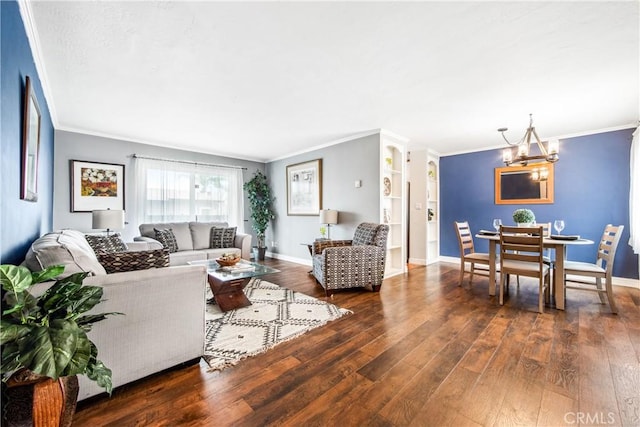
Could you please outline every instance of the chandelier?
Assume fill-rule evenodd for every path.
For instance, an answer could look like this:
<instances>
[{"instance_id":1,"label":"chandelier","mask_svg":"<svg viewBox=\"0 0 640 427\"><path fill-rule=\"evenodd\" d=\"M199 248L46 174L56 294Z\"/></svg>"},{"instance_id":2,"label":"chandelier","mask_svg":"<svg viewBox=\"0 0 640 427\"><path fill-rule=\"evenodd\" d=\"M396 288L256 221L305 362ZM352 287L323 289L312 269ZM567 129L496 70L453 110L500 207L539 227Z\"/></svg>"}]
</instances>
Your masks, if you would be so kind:
<instances>
[{"instance_id":1,"label":"chandelier","mask_svg":"<svg viewBox=\"0 0 640 427\"><path fill-rule=\"evenodd\" d=\"M518 163L522 166L526 166L529 162L533 163L538 162L548 162L553 163L559 160L559 145L558 140L549 140L546 149L540 140L533 124L532 114L530 114L530 123L523 137L518 142L510 142L503 133L509 129L505 128L498 129L504 139L510 147L503 150L503 161L507 167L514 163ZM540 155L532 155L531 150L532 134L540 152ZM513 155L514 149L512 147L516 147L516 156Z\"/></svg>"}]
</instances>

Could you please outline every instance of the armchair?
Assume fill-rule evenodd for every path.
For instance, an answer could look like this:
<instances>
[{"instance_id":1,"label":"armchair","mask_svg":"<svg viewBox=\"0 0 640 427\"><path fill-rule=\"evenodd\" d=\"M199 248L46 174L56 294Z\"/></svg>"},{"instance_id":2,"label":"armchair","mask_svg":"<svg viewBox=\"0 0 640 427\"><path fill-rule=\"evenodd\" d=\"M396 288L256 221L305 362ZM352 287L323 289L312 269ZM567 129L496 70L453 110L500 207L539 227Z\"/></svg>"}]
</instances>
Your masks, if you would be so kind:
<instances>
[{"instance_id":1,"label":"armchair","mask_svg":"<svg viewBox=\"0 0 640 427\"><path fill-rule=\"evenodd\" d=\"M326 296L330 295L332 290L363 287L371 287L374 292L378 292L382 284L385 267L387 238L389 229L387 224L361 223L356 229L352 240L340 240L316 241L313 245L313 274L316 280L325 290Z\"/></svg>"}]
</instances>

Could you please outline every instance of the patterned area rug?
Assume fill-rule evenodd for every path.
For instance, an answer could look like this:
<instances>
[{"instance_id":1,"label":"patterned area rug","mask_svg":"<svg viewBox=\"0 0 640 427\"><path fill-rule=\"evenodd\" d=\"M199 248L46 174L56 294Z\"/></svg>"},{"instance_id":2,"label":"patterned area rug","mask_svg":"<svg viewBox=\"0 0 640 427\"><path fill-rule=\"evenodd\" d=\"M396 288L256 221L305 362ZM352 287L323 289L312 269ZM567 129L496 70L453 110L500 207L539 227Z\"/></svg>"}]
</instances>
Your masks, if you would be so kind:
<instances>
[{"instance_id":1,"label":"patterned area rug","mask_svg":"<svg viewBox=\"0 0 640 427\"><path fill-rule=\"evenodd\" d=\"M210 371L220 370L238 363L242 359L262 353L279 344L299 336L311 330L352 312L315 298L279 286L254 277L244 290L252 305L247 307L222 313L216 304L207 304L206 322L205 353L204 358L210 366Z\"/></svg>"}]
</instances>

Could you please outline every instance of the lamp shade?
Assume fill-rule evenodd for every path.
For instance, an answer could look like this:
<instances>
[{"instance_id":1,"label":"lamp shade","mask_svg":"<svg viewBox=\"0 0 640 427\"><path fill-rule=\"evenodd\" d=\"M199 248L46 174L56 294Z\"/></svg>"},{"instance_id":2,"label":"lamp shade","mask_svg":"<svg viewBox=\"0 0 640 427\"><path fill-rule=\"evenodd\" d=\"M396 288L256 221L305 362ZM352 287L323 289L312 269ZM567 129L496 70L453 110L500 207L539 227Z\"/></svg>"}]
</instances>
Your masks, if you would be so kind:
<instances>
[{"instance_id":1,"label":"lamp shade","mask_svg":"<svg viewBox=\"0 0 640 427\"><path fill-rule=\"evenodd\" d=\"M115 230L124 228L124 210L93 210L92 213L92 229L98 229Z\"/></svg>"},{"instance_id":2,"label":"lamp shade","mask_svg":"<svg viewBox=\"0 0 640 427\"><path fill-rule=\"evenodd\" d=\"M338 222L338 211L336 210L324 209L320 211L320 223L323 224L337 224Z\"/></svg>"}]
</instances>

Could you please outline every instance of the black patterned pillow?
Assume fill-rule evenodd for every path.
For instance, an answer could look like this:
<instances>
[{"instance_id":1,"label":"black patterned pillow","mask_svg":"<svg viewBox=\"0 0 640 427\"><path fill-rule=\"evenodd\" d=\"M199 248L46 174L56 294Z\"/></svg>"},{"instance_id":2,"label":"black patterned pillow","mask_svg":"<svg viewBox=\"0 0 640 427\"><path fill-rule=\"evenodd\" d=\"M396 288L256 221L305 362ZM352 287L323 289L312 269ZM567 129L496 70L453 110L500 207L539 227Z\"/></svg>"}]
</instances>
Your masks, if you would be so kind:
<instances>
[{"instance_id":1,"label":"black patterned pillow","mask_svg":"<svg viewBox=\"0 0 640 427\"><path fill-rule=\"evenodd\" d=\"M97 256L100 263L105 269L108 274L119 272L123 272L141 270L153 268L169 267L169 253L166 248L153 250L111 253L98 253Z\"/></svg>"},{"instance_id":2,"label":"black patterned pillow","mask_svg":"<svg viewBox=\"0 0 640 427\"><path fill-rule=\"evenodd\" d=\"M156 240L157 240L171 253L177 252L178 248L177 241L172 229L158 229L154 228L155 236Z\"/></svg>"},{"instance_id":3,"label":"black patterned pillow","mask_svg":"<svg viewBox=\"0 0 640 427\"><path fill-rule=\"evenodd\" d=\"M229 248L233 247L235 238L236 232L237 227L230 227L226 228L220 227L212 227L210 233L210 248Z\"/></svg>"},{"instance_id":4,"label":"black patterned pillow","mask_svg":"<svg viewBox=\"0 0 640 427\"><path fill-rule=\"evenodd\" d=\"M119 233L114 234L109 236L97 235L85 235L85 238L95 253L105 252L107 253L122 252L127 250L127 247L124 243Z\"/></svg>"}]
</instances>

